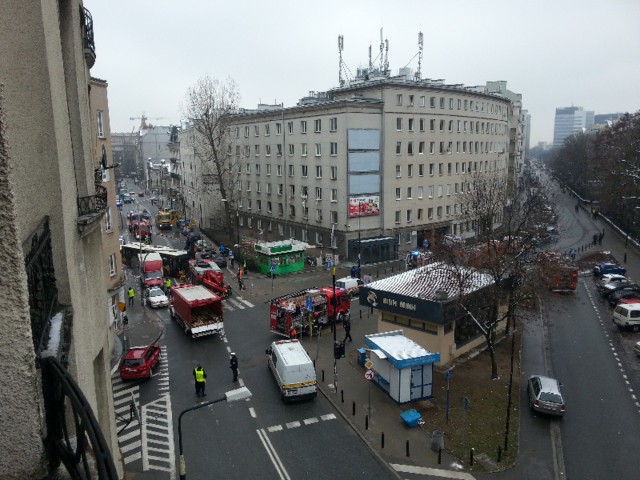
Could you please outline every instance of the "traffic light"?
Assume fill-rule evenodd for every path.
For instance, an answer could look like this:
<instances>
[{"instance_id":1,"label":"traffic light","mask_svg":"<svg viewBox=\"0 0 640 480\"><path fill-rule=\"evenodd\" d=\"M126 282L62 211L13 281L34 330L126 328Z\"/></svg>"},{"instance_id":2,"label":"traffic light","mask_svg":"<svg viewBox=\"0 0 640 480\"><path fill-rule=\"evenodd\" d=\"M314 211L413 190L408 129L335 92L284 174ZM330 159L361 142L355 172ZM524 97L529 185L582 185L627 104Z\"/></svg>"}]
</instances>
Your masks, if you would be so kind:
<instances>
[{"instance_id":1,"label":"traffic light","mask_svg":"<svg viewBox=\"0 0 640 480\"><path fill-rule=\"evenodd\" d=\"M338 359L346 357L345 356L345 343L343 342L338 341L334 342L334 359Z\"/></svg>"}]
</instances>

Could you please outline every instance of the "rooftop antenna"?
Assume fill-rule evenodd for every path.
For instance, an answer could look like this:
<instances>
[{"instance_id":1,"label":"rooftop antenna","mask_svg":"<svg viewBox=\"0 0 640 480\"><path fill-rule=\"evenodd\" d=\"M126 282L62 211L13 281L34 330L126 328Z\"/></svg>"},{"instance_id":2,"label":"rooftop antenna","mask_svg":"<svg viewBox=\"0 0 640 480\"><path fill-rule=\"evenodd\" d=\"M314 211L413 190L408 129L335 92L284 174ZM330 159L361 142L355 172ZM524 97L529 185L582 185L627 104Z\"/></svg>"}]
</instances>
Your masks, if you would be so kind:
<instances>
[{"instance_id":1,"label":"rooftop antenna","mask_svg":"<svg viewBox=\"0 0 640 480\"><path fill-rule=\"evenodd\" d=\"M383 30L381 27L380 32L380 41L381 39L380 48L380 69L382 73L384 70L384 45L383 34Z\"/></svg>"},{"instance_id":2,"label":"rooftop antenna","mask_svg":"<svg viewBox=\"0 0 640 480\"><path fill-rule=\"evenodd\" d=\"M372 57L372 47L373 46L369 45L369 70L370 74L373 68Z\"/></svg>"},{"instance_id":3,"label":"rooftop antenna","mask_svg":"<svg viewBox=\"0 0 640 480\"><path fill-rule=\"evenodd\" d=\"M388 57L389 43L388 39L385 39L385 49L384 68L384 73L387 77L389 74L389 66Z\"/></svg>"},{"instance_id":4,"label":"rooftop antenna","mask_svg":"<svg viewBox=\"0 0 640 480\"><path fill-rule=\"evenodd\" d=\"M339 84L342 88L343 85L344 87L345 81L342 74L342 68L343 62L342 57L342 53L344 46L343 35L339 35L338 37L339 57Z\"/></svg>"},{"instance_id":5,"label":"rooftop antenna","mask_svg":"<svg viewBox=\"0 0 640 480\"><path fill-rule=\"evenodd\" d=\"M415 74L415 80L420 81L421 79L421 70L423 54L423 33L419 31L418 38L418 45L419 49L418 60L418 68L416 73Z\"/></svg>"}]
</instances>

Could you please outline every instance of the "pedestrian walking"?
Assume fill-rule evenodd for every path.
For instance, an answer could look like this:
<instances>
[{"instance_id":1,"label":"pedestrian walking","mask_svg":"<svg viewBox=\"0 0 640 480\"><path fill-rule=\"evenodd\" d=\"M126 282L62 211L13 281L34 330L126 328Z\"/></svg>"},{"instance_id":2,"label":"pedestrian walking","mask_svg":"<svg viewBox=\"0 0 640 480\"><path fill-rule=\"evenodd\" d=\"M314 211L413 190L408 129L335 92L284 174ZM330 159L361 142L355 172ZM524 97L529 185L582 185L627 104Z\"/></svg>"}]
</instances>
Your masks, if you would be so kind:
<instances>
[{"instance_id":1,"label":"pedestrian walking","mask_svg":"<svg viewBox=\"0 0 640 480\"><path fill-rule=\"evenodd\" d=\"M345 319L343 322L343 327L345 331L345 337L343 342L346 342L347 338L348 338L351 343L352 339L352 338L350 334L351 326L350 321L349 319Z\"/></svg>"},{"instance_id":2,"label":"pedestrian walking","mask_svg":"<svg viewBox=\"0 0 640 480\"><path fill-rule=\"evenodd\" d=\"M599 237L598 233L595 233L593 236L593 243L594 247L596 245L598 240L598 235Z\"/></svg>"},{"instance_id":3,"label":"pedestrian walking","mask_svg":"<svg viewBox=\"0 0 640 480\"><path fill-rule=\"evenodd\" d=\"M575 207L575 213L578 214L579 212L579 204L576 204Z\"/></svg>"},{"instance_id":4,"label":"pedestrian walking","mask_svg":"<svg viewBox=\"0 0 640 480\"><path fill-rule=\"evenodd\" d=\"M129 298L128 305L131 305L130 306L134 304L135 291L132 286L128 290L128 296Z\"/></svg>"},{"instance_id":5,"label":"pedestrian walking","mask_svg":"<svg viewBox=\"0 0 640 480\"><path fill-rule=\"evenodd\" d=\"M238 380L238 360L235 353L232 352L230 355L230 367L232 371L233 375L233 380L232 380L235 384Z\"/></svg>"},{"instance_id":6,"label":"pedestrian walking","mask_svg":"<svg viewBox=\"0 0 640 480\"><path fill-rule=\"evenodd\" d=\"M602 245L602 241L604 237L604 233L600 233L598 236L598 244L601 245Z\"/></svg>"},{"instance_id":7,"label":"pedestrian walking","mask_svg":"<svg viewBox=\"0 0 640 480\"><path fill-rule=\"evenodd\" d=\"M200 397L201 396L206 396L205 389L205 385L207 376L205 370L199 363L195 369L194 368L193 374L195 382L195 386L196 396Z\"/></svg>"}]
</instances>

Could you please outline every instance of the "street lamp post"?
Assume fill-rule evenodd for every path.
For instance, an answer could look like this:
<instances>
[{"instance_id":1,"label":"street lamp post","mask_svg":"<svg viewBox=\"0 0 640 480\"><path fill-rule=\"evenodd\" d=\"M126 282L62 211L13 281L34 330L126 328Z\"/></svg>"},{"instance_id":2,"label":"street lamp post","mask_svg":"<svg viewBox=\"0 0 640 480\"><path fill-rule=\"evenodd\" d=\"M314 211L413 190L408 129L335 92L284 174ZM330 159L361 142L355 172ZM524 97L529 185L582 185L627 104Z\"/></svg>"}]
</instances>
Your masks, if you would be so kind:
<instances>
[{"instance_id":1,"label":"street lamp post","mask_svg":"<svg viewBox=\"0 0 640 480\"><path fill-rule=\"evenodd\" d=\"M362 201L360 200L358 204L359 205L358 210L358 273L357 275L359 279L361 275L360 271L361 267L361 232L360 221L362 214Z\"/></svg>"},{"instance_id":2,"label":"street lamp post","mask_svg":"<svg viewBox=\"0 0 640 480\"><path fill-rule=\"evenodd\" d=\"M226 392L224 396L212 401L203 402L193 407L191 407L182 411L179 416L178 430L179 438L179 470L180 480L186 480L186 465L183 452L182 433L182 417L188 412L199 409L218 403L225 401L229 403L232 402L247 399L251 397L251 393L245 386L237 389Z\"/></svg>"}]
</instances>

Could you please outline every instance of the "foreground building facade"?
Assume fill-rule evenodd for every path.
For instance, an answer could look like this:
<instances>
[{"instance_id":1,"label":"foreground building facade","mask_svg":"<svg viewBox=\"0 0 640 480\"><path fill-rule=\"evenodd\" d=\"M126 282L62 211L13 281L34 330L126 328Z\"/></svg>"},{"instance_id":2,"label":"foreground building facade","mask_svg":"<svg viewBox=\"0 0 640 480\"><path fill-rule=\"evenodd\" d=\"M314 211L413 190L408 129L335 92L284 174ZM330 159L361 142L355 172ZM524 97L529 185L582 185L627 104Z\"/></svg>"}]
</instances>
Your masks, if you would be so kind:
<instances>
[{"instance_id":1,"label":"foreground building facade","mask_svg":"<svg viewBox=\"0 0 640 480\"><path fill-rule=\"evenodd\" d=\"M68 459L68 470L84 471L83 460L111 478L121 477L110 376L110 361L113 344L107 307L102 233L108 204L108 190L103 184L105 166L96 140L89 92L91 85L89 70L95 60L92 18L77 0L62 1L0 2L0 24L4 41L0 42L0 167L1 197L0 218L3 240L0 252L4 273L0 278L3 311L0 315L0 417L3 434L0 439L0 479L39 479L58 466L62 457Z\"/></svg>"},{"instance_id":2,"label":"foreground building facade","mask_svg":"<svg viewBox=\"0 0 640 480\"><path fill-rule=\"evenodd\" d=\"M500 93L487 93L487 88L446 85L442 81L416 80L402 77L356 81L350 85L304 98L294 107L244 111L232 117L230 129L233 145L229 152L239 166L237 211L239 227L261 241L293 238L317 245L336 260L369 263L397 258L399 250L409 250L447 234L473 236L473 222L462 217L462 200L473 172L486 172L503 177L505 182L516 174L516 153L509 155L510 143L517 140L510 128L510 118L513 114L513 101ZM217 221L220 202L205 200L203 225ZM198 180L188 178L190 169L185 168L185 183L194 183ZM181 150L181 158L188 165L189 152Z\"/></svg>"}]
</instances>

